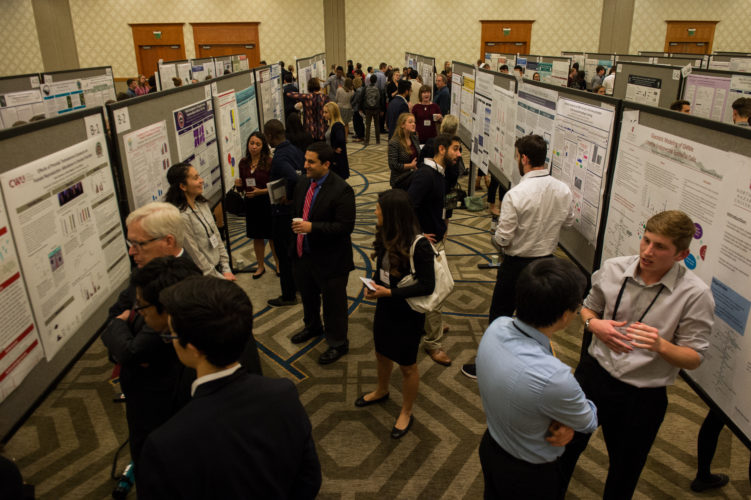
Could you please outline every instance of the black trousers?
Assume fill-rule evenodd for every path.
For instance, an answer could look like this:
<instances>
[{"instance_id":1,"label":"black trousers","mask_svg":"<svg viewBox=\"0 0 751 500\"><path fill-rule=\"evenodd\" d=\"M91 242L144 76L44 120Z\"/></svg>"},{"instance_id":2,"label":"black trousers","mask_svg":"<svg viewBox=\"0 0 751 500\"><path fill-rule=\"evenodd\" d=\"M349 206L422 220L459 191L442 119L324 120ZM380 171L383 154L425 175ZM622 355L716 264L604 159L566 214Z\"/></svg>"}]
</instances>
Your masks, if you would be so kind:
<instances>
[{"instance_id":1,"label":"black trousers","mask_svg":"<svg viewBox=\"0 0 751 500\"><path fill-rule=\"evenodd\" d=\"M484 496L485 500L498 499L515 499L552 500L563 497L559 496L561 491L561 471L557 461L540 464L534 464L514 457L504 450L492 437L486 429L481 441L479 452L485 485Z\"/></svg>"},{"instance_id":2,"label":"black trousers","mask_svg":"<svg viewBox=\"0 0 751 500\"><path fill-rule=\"evenodd\" d=\"M667 408L667 395L665 387L649 388L637 388L612 377L594 358L587 354L583 356L575 372L575 376L586 396L597 405L599 423L602 427L603 436L608 452L610 463L603 496L604 500L632 498L642 470L662 422ZM567 487L579 456L584 451L591 435L576 432L572 441L567 445L561 460L565 489Z\"/></svg>"},{"instance_id":3,"label":"black trousers","mask_svg":"<svg viewBox=\"0 0 751 500\"><path fill-rule=\"evenodd\" d=\"M323 279L317 271L315 263L309 256L303 254L303 258L294 258L294 276L302 298L305 327L312 331L324 331L327 342L332 348L348 344L347 335L348 327L347 285L349 273ZM323 324L320 316L321 302L323 303Z\"/></svg>"},{"instance_id":4,"label":"black trousers","mask_svg":"<svg viewBox=\"0 0 751 500\"><path fill-rule=\"evenodd\" d=\"M353 120L353 125L354 129L355 137L359 139L364 139L364 133L365 127L363 118L358 112L354 112L352 122Z\"/></svg>"},{"instance_id":5,"label":"black trousers","mask_svg":"<svg viewBox=\"0 0 751 500\"><path fill-rule=\"evenodd\" d=\"M291 228L291 215L272 215L272 239L274 243L279 263L279 268L282 297L285 300L296 300L296 289L290 256L289 254L294 235Z\"/></svg>"},{"instance_id":6,"label":"black trousers","mask_svg":"<svg viewBox=\"0 0 751 500\"><path fill-rule=\"evenodd\" d=\"M536 260L544 258L551 258L551 255L540 257L528 257L508 256L504 256L497 274L497 278L492 297L489 315L489 322L491 323L497 318L501 316L512 316L515 310L515 287L519 276L526 266Z\"/></svg>"}]
</instances>

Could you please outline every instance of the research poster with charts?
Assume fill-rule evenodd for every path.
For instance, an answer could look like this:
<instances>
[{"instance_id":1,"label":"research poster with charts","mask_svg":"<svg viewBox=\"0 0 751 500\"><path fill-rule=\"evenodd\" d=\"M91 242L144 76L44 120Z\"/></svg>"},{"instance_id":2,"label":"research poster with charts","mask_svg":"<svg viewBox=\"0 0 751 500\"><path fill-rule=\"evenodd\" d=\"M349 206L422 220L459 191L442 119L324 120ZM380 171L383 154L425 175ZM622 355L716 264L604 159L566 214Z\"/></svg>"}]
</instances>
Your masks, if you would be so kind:
<instances>
[{"instance_id":1,"label":"research poster with charts","mask_svg":"<svg viewBox=\"0 0 751 500\"><path fill-rule=\"evenodd\" d=\"M284 117L282 92L281 83L281 65L277 64L273 64L271 67L270 80L271 100L273 117L279 120L283 121Z\"/></svg>"},{"instance_id":2,"label":"research poster with charts","mask_svg":"<svg viewBox=\"0 0 751 500\"><path fill-rule=\"evenodd\" d=\"M686 77L683 98L691 103L691 114L697 116L723 122L732 122L732 100L730 96L731 78L694 74L690 74Z\"/></svg>"},{"instance_id":3,"label":"research poster with charts","mask_svg":"<svg viewBox=\"0 0 751 500\"><path fill-rule=\"evenodd\" d=\"M15 239L23 273L47 360L51 359L68 340L106 300L113 289L128 280L130 267L104 134L100 134L82 142L1 174L0 178L13 234Z\"/></svg>"},{"instance_id":4,"label":"research poster with charts","mask_svg":"<svg viewBox=\"0 0 751 500\"><path fill-rule=\"evenodd\" d=\"M163 201L169 186L167 179L167 171L171 165L166 119L131 132L123 136L123 141L133 201L136 208L154 201Z\"/></svg>"},{"instance_id":5,"label":"research poster with charts","mask_svg":"<svg viewBox=\"0 0 751 500\"><path fill-rule=\"evenodd\" d=\"M625 100L638 103L645 104L656 107L658 106L661 93L662 79L656 78L629 74L627 81Z\"/></svg>"},{"instance_id":6,"label":"research poster with charts","mask_svg":"<svg viewBox=\"0 0 751 500\"><path fill-rule=\"evenodd\" d=\"M452 73L452 77L450 91L451 97L450 114L451 114L461 119L461 104L462 82L462 76Z\"/></svg>"},{"instance_id":7,"label":"research poster with charts","mask_svg":"<svg viewBox=\"0 0 751 500\"><path fill-rule=\"evenodd\" d=\"M256 85L253 83L250 87L236 92L236 100L240 125L241 150L244 154L245 143L252 132L259 130L259 122L256 98ZM253 77L251 72L251 82Z\"/></svg>"},{"instance_id":8,"label":"research poster with charts","mask_svg":"<svg viewBox=\"0 0 751 500\"><path fill-rule=\"evenodd\" d=\"M555 127L558 92L556 91L530 85L520 84L517 99L516 126L516 138L531 134L541 135L549 145L545 164L550 164L551 147L550 147Z\"/></svg>"},{"instance_id":9,"label":"research poster with charts","mask_svg":"<svg viewBox=\"0 0 751 500\"><path fill-rule=\"evenodd\" d=\"M0 330L0 404L13 391L44 356L39 334L32 313L9 225L2 198L0 193L0 316L3 324Z\"/></svg>"},{"instance_id":10,"label":"research poster with charts","mask_svg":"<svg viewBox=\"0 0 751 500\"><path fill-rule=\"evenodd\" d=\"M751 246L751 173L748 168L749 159L638 124L638 112L628 111L624 115L604 241L603 260L620 255L637 254L647 219L654 214L669 209L682 210L692 218L696 227L689 254L682 264L694 272L711 288L715 303L715 322L708 349L700 368L688 372L747 436L751 436L751 394L746 390L751 383L748 360L751 355L751 332L749 328L749 311L751 307L751 262L748 251Z\"/></svg>"},{"instance_id":11,"label":"research poster with charts","mask_svg":"<svg viewBox=\"0 0 751 500\"><path fill-rule=\"evenodd\" d=\"M46 74L45 79L45 83L41 84L42 97L45 105L45 116L49 118L77 110L85 108L86 104L84 93L82 80L73 80L58 82L52 82L50 76Z\"/></svg>"},{"instance_id":12,"label":"research poster with charts","mask_svg":"<svg viewBox=\"0 0 751 500\"><path fill-rule=\"evenodd\" d=\"M161 90L165 90L175 88L174 83L172 79L177 77L177 73L176 68L174 64L160 64L158 67L161 86Z\"/></svg>"},{"instance_id":13,"label":"research poster with charts","mask_svg":"<svg viewBox=\"0 0 751 500\"><path fill-rule=\"evenodd\" d=\"M215 105L217 112L217 132L219 139L220 156L225 185L227 189L234 185L234 179L239 177L238 169L240 160L245 149L241 147L240 123L238 109L234 91L231 90L215 97Z\"/></svg>"},{"instance_id":14,"label":"research poster with charts","mask_svg":"<svg viewBox=\"0 0 751 500\"><path fill-rule=\"evenodd\" d=\"M499 86L494 86L493 93L493 117L491 124L495 126L495 137L492 142L493 146L493 163L499 166L502 173L509 181L513 178L513 174L516 167L514 146L515 140L516 102L516 96L513 91L504 88Z\"/></svg>"},{"instance_id":15,"label":"research poster with charts","mask_svg":"<svg viewBox=\"0 0 751 500\"><path fill-rule=\"evenodd\" d=\"M472 157L483 173L487 174L489 167L489 156L492 150L491 143L491 137L493 128L493 102L492 100L494 84L492 75L488 73L478 72L476 77L475 88L475 108L472 153Z\"/></svg>"},{"instance_id":16,"label":"research poster with charts","mask_svg":"<svg viewBox=\"0 0 751 500\"><path fill-rule=\"evenodd\" d=\"M221 192L221 171L216 144L216 138L213 104L210 98L173 111L173 120L177 138L178 157L180 162L188 162L196 169L204 181L204 196L210 200L215 193Z\"/></svg>"},{"instance_id":17,"label":"research poster with charts","mask_svg":"<svg viewBox=\"0 0 751 500\"><path fill-rule=\"evenodd\" d=\"M462 75L461 93L460 124L470 131L474 130L472 120L474 112L474 92L475 84L474 73L466 73Z\"/></svg>"},{"instance_id":18,"label":"research poster with charts","mask_svg":"<svg viewBox=\"0 0 751 500\"><path fill-rule=\"evenodd\" d=\"M84 92L85 102L87 107L93 107L104 106L108 100L116 101L116 97L114 83L111 75L101 75L99 76L91 77L81 80Z\"/></svg>"},{"instance_id":19,"label":"research poster with charts","mask_svg":"<svg viewBox=\"0 0 751 500\"><path fill-rule=\"evenodd\" d=\"M551 155L551 175L568 185L572 193L575 217L574 229L584 236L588 243L595 247L602 213L602 200L604 193L612 141L615 113L615 108L608 105L601 107L560 97L558 101L554 135L550 145Z\"/></svg>"},{"instance_id":20,"label":"research poster with charts","mask_svg":"<svg viewBox=\"0 0 751 500\"><path fill-rule=\"evenodd\" d=\"M0 128L11 128L15 122L22 121L28 122L34 115L45 115L45 107L40 90L38 88L29 90L5 93L0 95Z\"/></svg>"}]
</instances>

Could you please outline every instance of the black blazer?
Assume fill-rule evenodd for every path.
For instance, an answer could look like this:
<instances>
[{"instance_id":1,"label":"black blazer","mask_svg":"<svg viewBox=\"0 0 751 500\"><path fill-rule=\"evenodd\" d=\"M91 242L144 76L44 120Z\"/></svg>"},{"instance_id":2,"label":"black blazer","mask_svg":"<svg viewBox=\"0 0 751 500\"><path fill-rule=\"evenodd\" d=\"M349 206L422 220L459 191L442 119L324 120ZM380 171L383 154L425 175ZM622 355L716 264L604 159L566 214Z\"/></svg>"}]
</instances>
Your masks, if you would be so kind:
<instances>
[{"instance_id":1,"label":"black blazer","mask_svg":"<svg viewBox=\"0 0 751 500\"><path fill-rule=\"evenodd\" d=\"M199 385L192 400L163 426L153 432L146 440L136 472L139 499L227 499L276 498L313 499L319 491L321 482L320 465L311 433L311 425L292 382L285 379L272 379L249 374L241 369L231 375Z\"/></svg>"},{"instance_id":2,"label":"black blazer","mask_svg":"<svg viewBox=\"0 0 751 500\"><path fill-rule=\"evenodd\" d=\"M325 279L349 273L354 267L351 239L355 221L355 198L353 188L330 169L328 176L320 189L310 210L308 220L312 222L312 231L307 235L310 248L310 255L315 266L313 272ZM294 217L302 217L305 198L311 181L309 178L301 178L296 185L294 200ZM297 258L296 247L296 237L290 249L293 258Z\"/></svg>"},{"instance_id":3,"label":"black blazer","mask_svg":"<svg viewBox=\"0 0 751 500\"><path fill-rule=\"evenodd\" d=\"M331 126L330 145L334 150L341 148L340 154L335 151L332 164L330 169L340 176L341 178L346 180L350 175L347 152L345 126L340 122L336 122Z\"/></svg>"}]
</instances>

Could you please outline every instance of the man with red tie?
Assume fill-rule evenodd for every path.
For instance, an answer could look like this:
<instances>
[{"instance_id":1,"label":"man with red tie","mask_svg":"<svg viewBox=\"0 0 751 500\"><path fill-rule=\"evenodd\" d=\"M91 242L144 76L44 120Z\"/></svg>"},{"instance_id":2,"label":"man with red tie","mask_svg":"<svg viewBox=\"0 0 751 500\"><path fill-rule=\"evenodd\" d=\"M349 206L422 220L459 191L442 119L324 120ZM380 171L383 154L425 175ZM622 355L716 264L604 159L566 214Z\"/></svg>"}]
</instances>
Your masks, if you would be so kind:
<instances>
[{"instance_id":1,"label":"man with red tie","mask_svg":"<svg viewBox=\"0 0 751 500\"><path fill-rule=\"evenodd\" d=\"M315 142L309 146L305 154L305 167L307 180L297 182L294 194L294 218L292 222L292 229L296 235L292 256L295 279L302 298L304 315L304 328L290 339L294 343L302 343L324 334L329 348L319 357L318 362L323 365L332 363L348 352L347 282L350 271L354 269L351 240L355 219L355 198L353 189L335 173L329 170L333 156L333 149L324 142ZM321 300L323 304L323 323L320 316Z\"/></svg>"}]
</instances>

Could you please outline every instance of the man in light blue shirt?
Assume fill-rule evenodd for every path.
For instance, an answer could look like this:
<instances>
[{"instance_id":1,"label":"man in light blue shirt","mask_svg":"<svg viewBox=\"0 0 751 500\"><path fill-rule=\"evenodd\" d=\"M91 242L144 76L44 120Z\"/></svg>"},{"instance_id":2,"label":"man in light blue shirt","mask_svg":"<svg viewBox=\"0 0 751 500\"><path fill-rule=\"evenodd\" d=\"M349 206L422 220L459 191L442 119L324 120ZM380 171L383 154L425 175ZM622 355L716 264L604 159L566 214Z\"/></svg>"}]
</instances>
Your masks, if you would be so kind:
<instances>
[{"instance_id":1,"label":"man in light blue shirt","mask_svg":"<svg viewBox=\"0 0 751 500\"><path fill-rule=\"evenodd\" d=\"M568 366L553 356L550 341L554 333L565 328L576 315L585 291L586 279L570 261L554 258L533 261L521 274L516 289L516 318L500 317L493 322L483 336L477 355L477 377L488 426L480 447L480 456L485 482L485 498L564 498L563 483L557 461L575 432L592 433L597 427L596 406L587 399Z\"/></svg>"}]
</instances>

